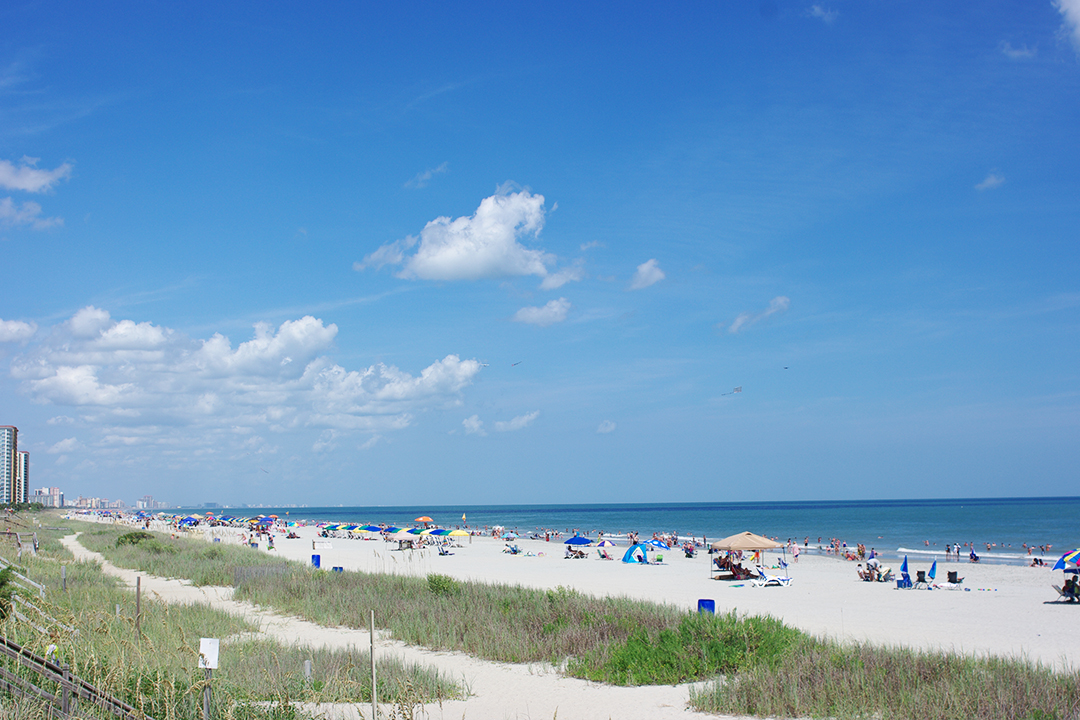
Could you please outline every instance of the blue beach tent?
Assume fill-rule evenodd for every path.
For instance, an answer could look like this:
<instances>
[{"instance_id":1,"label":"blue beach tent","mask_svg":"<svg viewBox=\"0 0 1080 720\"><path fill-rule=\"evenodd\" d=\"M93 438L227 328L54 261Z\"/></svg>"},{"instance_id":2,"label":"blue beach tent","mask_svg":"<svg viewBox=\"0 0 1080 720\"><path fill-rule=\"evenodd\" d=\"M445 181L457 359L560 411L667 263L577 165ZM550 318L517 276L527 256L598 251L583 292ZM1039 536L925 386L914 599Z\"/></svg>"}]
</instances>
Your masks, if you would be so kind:
<instances>
[{"instance_id":1,"label":"blue beach tent","mask_svg":"<svg viewBox=\"0 0 1080 720\"><path fill-rule=\"evenodd\" d=\"M647 555L648 546L640 543L632 546L627 550L622 559L623 563L644 564L648 564ZM640 553L635 552L640 550Z\"/></svg>"}]
</instances>

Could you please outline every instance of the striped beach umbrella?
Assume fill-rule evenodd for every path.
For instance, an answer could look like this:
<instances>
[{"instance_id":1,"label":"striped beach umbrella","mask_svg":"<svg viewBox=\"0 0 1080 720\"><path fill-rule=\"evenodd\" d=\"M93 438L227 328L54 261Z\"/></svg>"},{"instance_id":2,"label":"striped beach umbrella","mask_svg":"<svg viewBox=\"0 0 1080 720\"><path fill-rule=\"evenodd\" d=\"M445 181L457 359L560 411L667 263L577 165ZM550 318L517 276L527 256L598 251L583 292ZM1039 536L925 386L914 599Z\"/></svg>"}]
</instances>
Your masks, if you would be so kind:
<instances>
[{"instance_id":1,"label":"striped beach umbrella","mask_svg":"<svg viewBox=\"0 0 1080 720\"><path fill-rule=\"evenodd\" d=\"M1074 549L1062 556L1055 564L1051 570L1064 570L1067 564L1080 565L1080 549Z\"/></svg>"}]
</instances>

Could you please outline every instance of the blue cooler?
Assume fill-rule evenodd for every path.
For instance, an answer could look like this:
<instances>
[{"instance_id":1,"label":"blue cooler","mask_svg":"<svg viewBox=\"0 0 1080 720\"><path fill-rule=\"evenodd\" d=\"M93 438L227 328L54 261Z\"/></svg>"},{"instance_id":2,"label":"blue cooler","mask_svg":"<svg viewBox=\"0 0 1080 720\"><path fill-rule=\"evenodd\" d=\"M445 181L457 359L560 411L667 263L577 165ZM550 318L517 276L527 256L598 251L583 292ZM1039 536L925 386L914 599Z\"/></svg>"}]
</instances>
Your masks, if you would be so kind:
<instances>
[{"instance_id":1,"label":"blue cooler","mask_svg":"<svg viewBox=\"0 0 1080 720\"><path fill-rule=\"evenodd\" d=\"M698 599L698 613L704 613L715 614L715 600L711 599Z\"/></svg>"},{"instance_id":2,"label":"blue cooler","mask_svg":"<svg viewBox=\"0 0 1080 720\"><path fill-rule=\"evenodd\" d=\"M321 556L317 554L313 554L311 557L311 562L314 568L320 568Z\"/></svg>"}]
</instances>

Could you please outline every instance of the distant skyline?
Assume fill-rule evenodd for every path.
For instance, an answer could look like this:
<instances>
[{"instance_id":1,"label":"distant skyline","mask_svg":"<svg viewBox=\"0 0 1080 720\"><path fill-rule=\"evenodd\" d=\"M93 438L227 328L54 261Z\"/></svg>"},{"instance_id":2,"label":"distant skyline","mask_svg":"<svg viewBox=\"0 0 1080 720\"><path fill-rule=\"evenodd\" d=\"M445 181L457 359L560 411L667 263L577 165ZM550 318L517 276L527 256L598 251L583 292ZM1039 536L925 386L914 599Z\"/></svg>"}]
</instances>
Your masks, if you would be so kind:
<instances>
[{"instance_id":1,"label":"distant skyline","mask_svg":"<svg viewBox=\"0 0 1080 720\"><path fill-rule=\"evenodd\" d=\"M740 501L1074 495L1080 441L1080 0L992 1L959 7L930 3L717 1L677 5L398 4L386 7L6 3L0 14L0 247L7 272L0 288L0 423L18 426L20 448L31 451L31 485L63 487L65 494L132 499L148 494L179 504L379 505Z\"/></svg>"}]
</instances>

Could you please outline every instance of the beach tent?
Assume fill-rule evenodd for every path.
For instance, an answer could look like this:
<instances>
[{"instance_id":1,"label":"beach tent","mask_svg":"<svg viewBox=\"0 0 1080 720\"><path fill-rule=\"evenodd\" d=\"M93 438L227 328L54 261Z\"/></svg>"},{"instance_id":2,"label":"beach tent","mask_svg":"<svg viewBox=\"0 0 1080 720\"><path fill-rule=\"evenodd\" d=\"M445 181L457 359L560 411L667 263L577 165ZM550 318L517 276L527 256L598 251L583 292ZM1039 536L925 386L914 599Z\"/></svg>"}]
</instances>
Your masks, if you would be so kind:
<instances>
[{"instance_id":1,"label":"beach tent","mask_svg":"<svg viewBox=\"0 0 1080 720\"><path fill-rule=\"evenodd\" d=\"M648 545L640 543L632 546L627 550L622 559L623 563L644 564L648 564L647 555Z\"/></svg>"},{"instance_id":2,"label":"beach tent","mask_svg":"<svg viewBox=\"0 0 1080 720\"><path fill-rule=\"evenodd\" d=\"M777 542L763 536L747 531L718 540L710 545L711 550L740 551L757 551L782 547L782 543Z\"/></svg>"}]
</instances>

